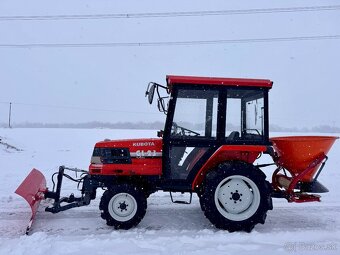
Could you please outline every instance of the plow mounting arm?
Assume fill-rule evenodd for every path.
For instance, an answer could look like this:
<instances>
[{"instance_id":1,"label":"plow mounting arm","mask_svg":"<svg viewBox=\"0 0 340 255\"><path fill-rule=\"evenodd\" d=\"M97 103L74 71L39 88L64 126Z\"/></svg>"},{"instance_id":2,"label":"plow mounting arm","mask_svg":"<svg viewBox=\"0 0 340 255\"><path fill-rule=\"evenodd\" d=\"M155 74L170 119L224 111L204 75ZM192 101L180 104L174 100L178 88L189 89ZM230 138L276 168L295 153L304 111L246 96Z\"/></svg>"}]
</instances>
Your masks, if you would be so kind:
<instances>
[{"instance_id":1,"label":"plow mounting arm","mask_svg":"<svg viewBox=\"0 0 340 255\"><path fill-rule=\"evenodd\" d=\"M60 166L58 172L52 175L53 188L50 191L46 186L46 180L43 174L38 170L34 168L20 185L15 192L26 200L31 208L32 213L26 232L27 235L31 228L41 200L46 199L53 199L53 204L45 209L45 211L56 213L76 207L89 205L91 200L95 199L96 195L96 189L99 187L103 187L103 184L96 180L93 180L87 171L75 168L69 168L64 166ZM68 197L61 197L61 191L63 179L64 177L78 183L78 187L81 183L81 197L75 197L73 193ZM72 177L65 173L65 170L67 170L82 174L79 179ZM57 182L55 185L54 177L57 174ZM55 186L56 186L56 190L54 191Z\"/></svg>"},{"instance_id":2,"label":"plow mounting arm","mask_svg":"<svg viewBox=\"0 0 340 255\"><path fill-rule=\"evenodd\" d=\"M87 171L75 168L68 168L64 166L60 166L57 174L57 178L56 191L45 191L45 199L50 198L54 200L53 206L45 208L45 211L56 213L70 209L75 207L79 207L89 205L91 200L95 199L96 193L96 188L99 186L97 182L95 186L92 179L91 181ZM63 178L64 176L71 180L83 184L81 191L83 195L80 197L75 197L73 193L68 197L60 197ZM86 173L86 175L79 179L74 179L65 173L65 170L68 170L76 172ZM63 206L62 203L67 203Z\"/></svg>"}]
</instances>

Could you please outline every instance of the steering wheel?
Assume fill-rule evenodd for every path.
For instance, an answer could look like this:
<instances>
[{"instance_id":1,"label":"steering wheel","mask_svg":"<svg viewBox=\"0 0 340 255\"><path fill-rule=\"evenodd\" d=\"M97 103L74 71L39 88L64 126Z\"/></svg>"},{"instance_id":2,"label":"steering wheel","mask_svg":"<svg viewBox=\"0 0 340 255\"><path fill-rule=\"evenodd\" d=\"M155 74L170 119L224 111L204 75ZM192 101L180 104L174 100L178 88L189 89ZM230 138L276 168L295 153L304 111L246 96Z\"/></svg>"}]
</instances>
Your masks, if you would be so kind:
<instances>
[{"instance_id":1,"label":"steering wheel","mask_svg":"<svg viewBox=\"0 0 340 255\"><path fill-rule=\"evenodd\" d=\"M178 123L174 122L173 121L171 134L175 136L197 136L201 135L199 133L189 129L183 127L176 124ZM194 135L189 135L192 134Z\"/></svg>"},{"instance_id":2,"label":"steering wheel","mask_svg":"<svg viewBox=\"0 0 340 255\"><path fill-rule=\"evenodd\" d=\"M258 131L260 130L254 129L244 129L245 132L249 130L250 131L254 131L258 134L257 135L261 136L260 132Z\"/></svg>"}]
</instances>

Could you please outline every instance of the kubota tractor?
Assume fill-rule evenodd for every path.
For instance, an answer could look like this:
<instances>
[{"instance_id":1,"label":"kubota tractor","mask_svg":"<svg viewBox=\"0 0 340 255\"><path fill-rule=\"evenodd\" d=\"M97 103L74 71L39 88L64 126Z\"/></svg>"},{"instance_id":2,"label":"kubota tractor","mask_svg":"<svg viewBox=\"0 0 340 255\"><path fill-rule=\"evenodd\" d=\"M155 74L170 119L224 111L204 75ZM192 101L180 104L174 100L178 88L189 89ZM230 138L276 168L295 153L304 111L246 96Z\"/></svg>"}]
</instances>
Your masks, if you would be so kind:
<instances>
[{"instance_id":1,"label":"kubota tractor","mask_svg":"<svg viewBox=\"0 0 340 255\"><path fill-rule=\"evenodd\" d=\"M128 229L137 225L143 218L146 212L148 195L159 190L169 191L172 199L172 192L186 192L190 194L190 201L172 201L179 203L190 203L192 194L197 193L204 215L218 228L234 231L251 231L256 224L265 222L267 211L272 209L272 198L284 198L291 202L301 202L320 201L320 196L315 194L328 191L317 179L327 159L327 154L337 137L306 136L269 138L268 111L268 95L273 83L269 80L195 77L181 76L166 76L166 86L151 82L148 86L146 94L151 105L156 93L158 109L166 114L164 130L158 132L158 138L121 140L107 140L96 143L88 171L61 166L57 174L56 186L52 190L46 189L46 180L38 170L34 169L17 189L16 193L24 197L32 208L32 216L27 232L30 227L42 199L50 198L53 202L45 211L56 213L75 207L88 205L96 196L96 190L102 187L105 191L101 198L99 207L102 217L107 224L117 229ZM263 154L269 154L277 167L270 184L261 168L269 165L255 165L254 162ZM59 197L64 176L71 179L81 186L81 196ZM65 170L81 172L81 178L75 179L66 174Z\"/></svg>"}]
</instances>

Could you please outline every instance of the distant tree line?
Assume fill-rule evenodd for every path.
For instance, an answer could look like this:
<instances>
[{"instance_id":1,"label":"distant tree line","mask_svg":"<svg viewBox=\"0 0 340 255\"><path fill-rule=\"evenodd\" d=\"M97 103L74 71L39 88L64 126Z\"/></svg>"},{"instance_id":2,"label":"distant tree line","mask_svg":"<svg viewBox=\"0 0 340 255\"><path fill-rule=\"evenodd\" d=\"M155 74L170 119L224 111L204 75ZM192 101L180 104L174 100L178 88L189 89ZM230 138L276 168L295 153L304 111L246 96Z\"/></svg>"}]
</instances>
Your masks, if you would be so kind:
<instances>
[{"instance_id":1,"label":"distant tree line","mask_svg":"<svg viewBox=\"0 0 340 255\"><path fill-rule=\"evenodd\" d=\"M161 122L119 122L115 123L92 121L94 122L74 123L37 123L31 122L17 123L13 123L11 127L18 128L71 128L92 129L96 128L119 129L150 129L148 130L157 129L162 129L165 125ZM0 125L2 127L8 127L8 124L2 122Z\"/></svg>"},{"instance_id":2,"label":"distant tree line","mask_svg":"<svg viewBox=\"0 0 340 255\"><path fill-rule=\"evenodd\" d=\"M136 129L155 130L159 130L164 128L164 123L159 121L151 122L119 122L115 123L92 121L94 122L74 123L35 123L31 122L17 123L12 123L12 128L70 128L93 129L97 128L113 129ZM340 127L338 127L327 125L323 125L311 127L292 127L288 128L277 125L270 125L270 131L275 132L302 132L306 133L310 132L319 133L340 133ZM4 128L9 126L7 123L0 123L0 127Z\"/></svg>"},{"instance_id":3,"label":"distant tree line","mask_svg":"<svg viewBox=\"0 0 340 255\"><path fill-rule=\"evenodd\" d=\"M322 125L311 127L300 127L302 128L294 127L290 128L278 126L279 125L270 125L270 131L273 132L302 132L306 133L310 132L317 133L340 133L340 127L338 127L327 125Z\"/></svg>"}]
</instances>

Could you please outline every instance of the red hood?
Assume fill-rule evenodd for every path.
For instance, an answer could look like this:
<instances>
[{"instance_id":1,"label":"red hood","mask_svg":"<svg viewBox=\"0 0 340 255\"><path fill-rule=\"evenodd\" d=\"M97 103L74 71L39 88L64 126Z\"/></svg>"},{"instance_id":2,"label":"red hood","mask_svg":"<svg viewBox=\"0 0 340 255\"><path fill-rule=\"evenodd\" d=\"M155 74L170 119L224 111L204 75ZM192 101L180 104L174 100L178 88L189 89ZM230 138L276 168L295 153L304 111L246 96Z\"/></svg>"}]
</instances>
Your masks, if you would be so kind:
<instances>
[{"instance_id":1,"label":"red hood","mask_svg":"<svg viewBox=\"0 0 340 255\"><path fill-rule=\"evenodd\" d=\"M135 152L138 150L145 150L143 151L152 150L161 151L162 147L162 139L160 138L144 138L140 139L134 139L114 140L107 140L96 143L95 147L98 148L129 148L130 152Z\"/></svg>"}]
</instances>

